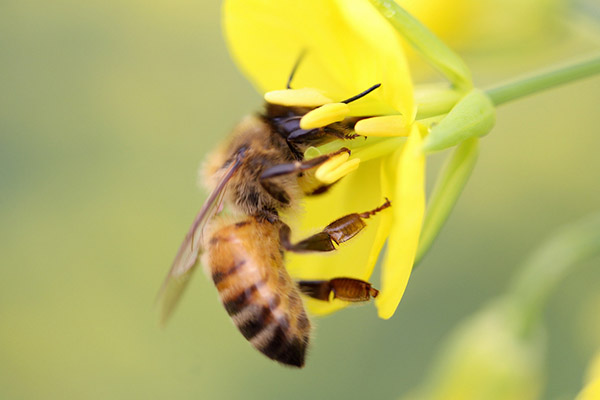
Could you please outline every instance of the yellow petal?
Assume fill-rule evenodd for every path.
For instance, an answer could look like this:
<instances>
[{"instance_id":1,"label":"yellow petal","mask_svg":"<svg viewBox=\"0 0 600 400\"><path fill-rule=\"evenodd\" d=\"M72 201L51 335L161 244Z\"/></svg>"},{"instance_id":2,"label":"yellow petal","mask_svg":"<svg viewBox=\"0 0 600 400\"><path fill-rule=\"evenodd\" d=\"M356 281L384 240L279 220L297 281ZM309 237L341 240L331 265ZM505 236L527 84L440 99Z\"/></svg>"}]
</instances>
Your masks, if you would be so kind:
<instances>
[{"instance_id":1,"label":"yellow petal","mask_svg":"<svg viewBox=\"0 0 600 400\"><path fill-rule=\"evenodd\" d=\"M266 102L274 104L292 107L317 107L334 101L325 96L318 90L311 88L303 88L301 89L294 89L274 90L265 93L264 98Z\"/></svg>"},{"instance_id":2,"label":"yellow petal","mask_svg":"<svg viewBox=\"0 0 600 400\"><path fill-rule=\"evenodd\" d=\"M388 180L387 184L394 187L392 201L393 219L387 249L382 268L382 285L380 293L376 300L379 316L384 319L390 318L394 313L402 297L410 275L416 253L425 207L425 157L421 150L422 137L418 126L414 124L410 135L406 143L397 157L391 157L392 167L391 179L395 176L395 181Z\"/></svg>"},{"instance_id":3,"label":"yellow petal","mask_svg":"<svg viewBox=\"0 0 600 400\"><path fill-rule=\"evenodd\" d=\"M358 53L355 68L360 68L360 72L355 72L355 76L371 79L372 76L379 76L381 80L372 83L381 83L382 85L374 94L381 97L383 103L391 106L406 118L409 123L413 121L416 114L411 76L402 46L402 40L397 32L368 1L360 0L335 0L346 21L349 30L353 30L363 42L365 53ZM366 80L361 86L369 87ZM368 61L362 57L369 57Z\"/></svg>"},{"instance_id":4,"label":"yellow petal","mask_svg":"<svg viewBox=\"0 0 600 400\"><path fill-rule=\"evenodd\" d=\"M586 385L576 398L576 400L594 400L600 398L600 353L598 353L592 361L588 369L587 374Z\"/></svg>"},{"instance_id":5,"label":"yellow petal","mask_svg":"<svg viewBox=\"0 0 600 400\"><path fill-rule=\"evenodd\" d=\"M290 73L300 54L305 51L305 55L300 63L291 86L295 88L307 87L321 90L330 98L341 101L363 91L376 83L381 83L382 87L351 104L353 115L364 110L371 115L378 110L388 111L391 107L402 114L411 115L414 111L411 79L399 36L369 4L360 0L337 1L309 0L302 1L284 0L273 1L261 0L226 0L224 4L224 28L231 53L240 67L261 92L284 89Z\"/></svg>"},{"instance_id":6,"label":"yellow petal","mask_svg":"<svg viewBox=\"0 0 600 400\"><path fill-rule=\"evenodd\" d=\"M402 7L397 4L394 0L371 0L371 2L386 19L422 57L428 64L436 69L444 75L453 85L462 91L471 89L473 85L470 71L464 61L449 47L429 30L423 23L416 19Z\"/></svg>"},{"instance_id":7,"label":"yellow petal","mask_svg":"<svg viewBox=\"0 0 600 400\"><path fill-rule=\"evenodd\" d=\"M344 103L333 103L327 104L312 110L303 116L300 121L300 128L306 130L325 126L335 122L342 121L349 113L349 106Z\"/></svg>"},{"instance_id":8,"label":"yellow petal","mask_svg":"<svg viewBox=\"0 0 600 400\"><path fill-rule=\"evenodd\" d=\"M286 262L288 270L294 279L309 280L331 279L337 277L351 277L364 280L368 280L372 273L375 264L389 230L389 223L385 225L385 217L391 217L391 210L388 209L366 220L367 226L355 237L339 246L337 250L330 253L286 254ZM380 160L375 160L361 164L359 169L350 174L337 183L325 194L306 198L303 213L298 220L291 219L286 223L291 223L293 240L300 240L323 229L327 225L338 218L351 213L367 211L383 204L385 200L380 190ZM310 313L323 315L335 311L348 305L348 303L335 299L331 303L307 298L305 302Z\"/></svg>"},{"instance_id":9,"label":"yellow petal","mask_svg":"<svg viewBox=\"0 0 600 400\"><path fill-rule=\"evenodd\" d=\"M600 378L588 383L584 388L578 395L575 400L598 400L600 397Z\"/></svg>"}]
</instances>

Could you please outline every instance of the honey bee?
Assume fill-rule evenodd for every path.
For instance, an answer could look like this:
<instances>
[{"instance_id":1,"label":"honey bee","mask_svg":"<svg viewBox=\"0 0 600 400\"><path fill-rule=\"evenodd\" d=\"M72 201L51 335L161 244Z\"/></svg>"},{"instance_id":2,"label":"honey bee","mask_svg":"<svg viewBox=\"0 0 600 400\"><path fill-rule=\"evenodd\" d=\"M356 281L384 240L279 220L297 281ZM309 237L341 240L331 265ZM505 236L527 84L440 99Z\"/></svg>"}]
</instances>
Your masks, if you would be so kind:
<instances>
[{"instance_id":1,"label":"honey bee","mask_svg":"<svg viewBox=\"0 0 600 400\"><path fill-rule=\"evenodd\" d=\"M350 150L343 148L333 153L305 160L304 153L309 146L316 146L338 139L352 139L356 137L352 129L357 120L349 119L306 131L300 128L300 118L312 108L284 106L267 102L263 113L247 117L234 129L229 140L211 155L203 168L206 183L212 190L181 245L159 294L163 323L172 312L197 264L202 264L215 285L226 310L241 333L253 346L268 357L288 366L300 367L304 365L311 327L301 296L305 295L324 301L336 298L351 302L367 301L377 296L378 291L365 281L344 277L329 280L293 281L284 265L284 252L327 252L358 234L366 225L365 220L390 206L389 200L371 211L346 215L332 222L320 232L296 243L290 242L291 228L281 220L280 214L293 208L304 196L317 195L327 190L330 185L317 184L314 178L315 169L335 156ZM351 102L376 89L376 85L344 102ZM227 217L220 212L225 206L230 210Z\"/></svg>"}]
</instances>

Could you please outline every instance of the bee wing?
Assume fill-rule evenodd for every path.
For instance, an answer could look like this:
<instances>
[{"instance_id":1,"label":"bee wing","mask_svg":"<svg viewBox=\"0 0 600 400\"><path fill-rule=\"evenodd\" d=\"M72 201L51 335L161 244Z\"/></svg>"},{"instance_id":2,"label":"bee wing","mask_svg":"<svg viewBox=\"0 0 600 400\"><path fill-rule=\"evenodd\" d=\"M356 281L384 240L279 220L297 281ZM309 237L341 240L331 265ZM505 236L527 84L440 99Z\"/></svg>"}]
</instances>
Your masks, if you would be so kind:
<instances>
[{"instance_id":1,"label":"bee wing","mask_svg":"<svg viewBox=\"0 0 600 400\"><path fill-rule=\"evenodd\" d=\"M236 159L227 170L218 184L206 201L194 220L192 225L187 234L177 253L170 269L162 285L158 295L158 300L160 308L160 324L164 325L172 313L180 298L198 262L199 256L202 251L202 237L204 228L206 224L220 209L227 184L238 169L241 164L243 152L239 152Z\"/></svg>"}]
</instances>

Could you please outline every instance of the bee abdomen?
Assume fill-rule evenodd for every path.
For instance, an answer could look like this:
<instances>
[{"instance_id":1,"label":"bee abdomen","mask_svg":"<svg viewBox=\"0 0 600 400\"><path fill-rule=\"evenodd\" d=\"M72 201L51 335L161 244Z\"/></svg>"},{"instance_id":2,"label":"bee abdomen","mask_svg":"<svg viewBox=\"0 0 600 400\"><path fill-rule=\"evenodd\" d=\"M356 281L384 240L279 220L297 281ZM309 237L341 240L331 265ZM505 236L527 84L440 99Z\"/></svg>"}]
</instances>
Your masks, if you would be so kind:
<instances>
[{"instance_id":1,"label":"bee abdomen","mask_svg":"<svg viewBox=\"0 0 600 400\"><path fill-rule=\"evenodd\" d=\"M291 302L286 298L282 301L281 295L270 290L263 280L252 284L235 294L221 294L223 305L242 335L258 350L270 358L285 364L300 367L304 365L305 355L309 337L310 323L303 308L291 310L289 306Z\"/></svg>"},{"instance_id":2,"label":"bee abdomen","mask_svg":"<svg viewBox=\"0 0 600 400\"><path fill-rule=\"evenodd\" d=\"M270 358L287 365L299 367L303 366L310 333L310 323L305 312L298 288L285 269L280 249L278 226L255 218L249 218L237 223L226 225L214 231L207 242L208 249L203 261L217 288L224 307L243 336L258 350Z\"/></svg>"},{"instance_id":3,"label":"bee abdomen","mask_svg":"<svg viewBox=\"0 0 600 400\"><path fill-rule=\"evenodd\" d=\"M271 324L265 328L262 332L251 340L252 345L268 357L284 364L299 367L304 365L306 350L308 343L308 337L304 337L300 335L290 335L290 331L286 328L285 324Z\"/></svg>"}]
</instances>

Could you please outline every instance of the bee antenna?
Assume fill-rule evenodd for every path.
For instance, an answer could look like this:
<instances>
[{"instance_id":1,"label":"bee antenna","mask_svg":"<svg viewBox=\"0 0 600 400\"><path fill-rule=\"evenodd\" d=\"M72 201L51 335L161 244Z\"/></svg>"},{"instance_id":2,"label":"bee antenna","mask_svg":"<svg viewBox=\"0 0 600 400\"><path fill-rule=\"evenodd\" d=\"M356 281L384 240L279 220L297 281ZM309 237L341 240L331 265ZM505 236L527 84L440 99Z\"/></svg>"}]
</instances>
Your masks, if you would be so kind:
<instances>
[{"instance_id":1,"label":"bee antenna","mask_svg":"<svg viewBox=\"0 0 600 400\"><path fill-rule=\"evenodd\" d=\"M304 49L302 49L293 67L288 79L286 86L287 89L291 89L291 83L298 68L301 62L305 56L308 50Z\"/></svg>"},{"instance_id":2,"label":"bee antenna","mask_svg":"<svg viewBox=\"0 0 600 400\"><path fill-rule=\"evenodd\" d=\"M379 83L375 85L360 93L341 102L347 104L354 101L359 99L365 96L381 86L381 83Z\"/></svg>"}]
</instances>

